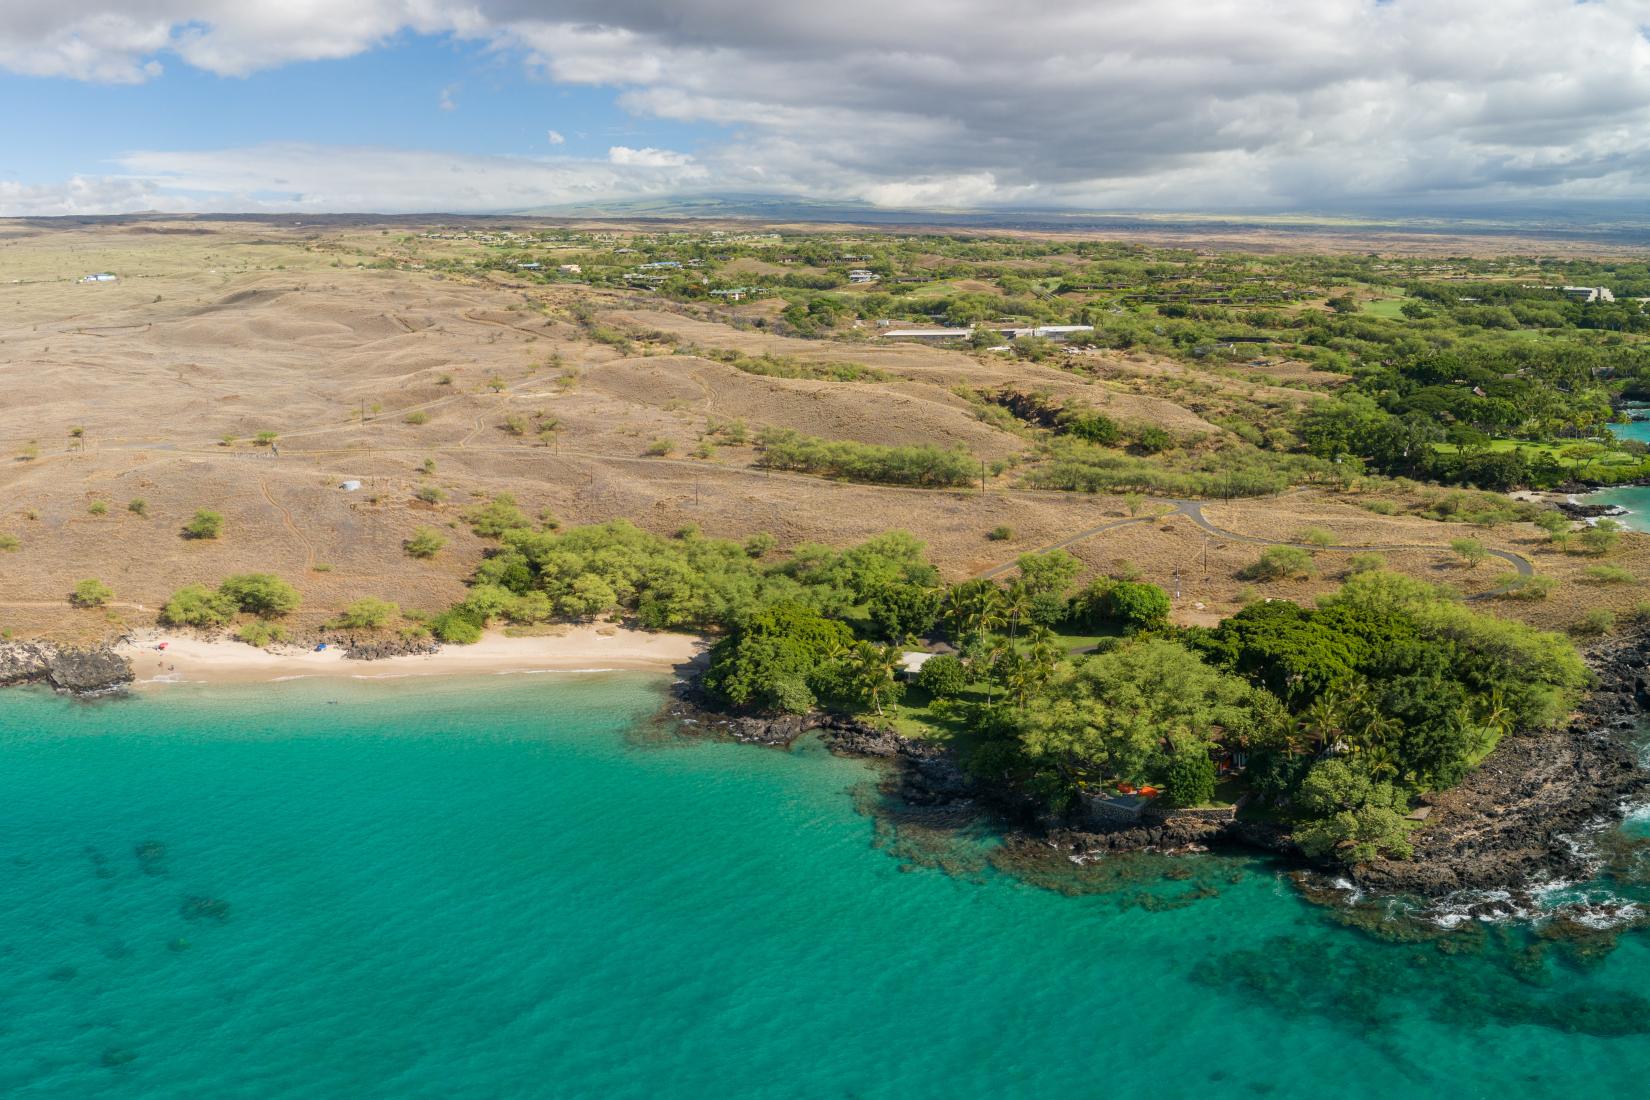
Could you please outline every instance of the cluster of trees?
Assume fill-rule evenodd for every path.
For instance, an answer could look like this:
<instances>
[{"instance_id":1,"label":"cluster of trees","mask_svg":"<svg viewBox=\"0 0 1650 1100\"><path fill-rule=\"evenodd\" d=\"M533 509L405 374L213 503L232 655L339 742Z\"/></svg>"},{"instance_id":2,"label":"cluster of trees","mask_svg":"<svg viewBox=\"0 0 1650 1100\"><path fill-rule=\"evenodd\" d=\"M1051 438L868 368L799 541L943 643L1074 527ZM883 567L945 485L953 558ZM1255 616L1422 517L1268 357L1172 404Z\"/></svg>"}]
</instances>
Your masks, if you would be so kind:
<instances>
[{"instance_id":1,"label":"cluster of trees","mask_svg":"<svg viewBox=\"0 0 1650 1100\"><path fill-rule=\"evenodd\" d=\"M1142 492L1165 496L1230 498L1269 495L1300 483L1334 483L1346 474L1332 463L1310 455L1276 453L1236 441L1222 441L1204 449L1177 451L1148 457L1094 444L1075 436L1059 436L1047 447L1047 461L1027 472L1027 482L1034 487L1089 492Z\"/></svg>"},{"instance_id":2,"label":"cluster of trees","mask_svg":"<svg viewBox=\"0 0 1650 1100\"><path fill-rule=\"evenodd\" d=\"M642 530L625 521L558 531L535 529L512 503L499 508L496 501L477 530L492 532L501 546L477 568L468 597L431 623L438 636L452 642L472 641L491 618L528 623L558 618L589 618L620 611L633 614L651 629L699 629L724 627L752 611L787 603L800 604L837 617L854 616L868 632L891 638L927 629L937 611L937 600L928 595L937 583L937 572L924 560L920 542L897 531L842 551L806 543L780 563L763 561L774 541L758 536L745 543L706 538L690 529L671 539Z\"/></svg>"},{"instance_id":3,"label":"cluster of trees","mask_svg":"<svg viewBox=\"0 0 1650 1100\"><path fill-rule=\"evenodd\" d=\"M1370 565L1313 608L1277 600L1251 606L1214 628L1173 628L1165 592L1128 576L1100 577L1079 588L1080 563L1063 551L1026 555L1007 582L979 579L943 586L916 539L897 531L840 551L808 544L775 561L772 539L735 543L685 531L669 539L620 522L560 531L535 529L510 505L493 505L484 518L514 522L499 532L500 548L477 568L468 598L430 623L446 641L471 641L493 617L525 622L627 612L647 626L718 630L704 687L731 707L801 713L819 706L880 714L906 691L899 673L901 653L918 638L944 636L955 654L930 659L915 681L924 702L980 735L971 766L1060 807L1109 782L1155 783L1174 803L1201 804L1212 796L1217 760L1246 753L1252 789L1297 822L1296 839L1315 853L1350 859L1406 852L1402 814L1414 792L1455 784L1510 729L1551 724L1565 715L1588 676L1572 645L1559 636L1473 612L1443 591ZM1093 655L1071 655L1056 627L1107 634Z\"/></svg>"},{"instance_id":4,"label":"cluster of trees","mask_svg":"<svg viewBox=\"0 0 1650 1100\"><path fill-rule=\"evenodd\" d=\"M764 431L760 436L761 464L770 468L794 470L864 482L931 487L955 487L969 484L978 474L977 462L963 450L949 450L931 445L890 446L804 436L794 430L777 428Z\"/></svg>"},{"instance_id":5,"label":"cluster of trees","mask_svg":"<svg viewBox=\"0 0 1650 1100\"><path fill-rule=\"evenodd\" d=\"M229 576L215 589L199 584L186 585L173 593L161 610L160 621L169 625L206 627L226 625L237 613L246 612L264 619L278 618L296 609L302 600L293 585L274 575L261 572Z\"/></svg>"},{"instance_id":6,"label":"cluster of trees","mask_svg":"<svg viewBox=\"0 0 1650 1100\"><path fill-rule=\"evenodd\" d=\"M1361 573L1314 609L1280 601L1254 605L1215 629L1148 630L1084 661L1062 664L1045 686L1022 702L980 717L981 727L995 734L976 756L975 766L1060 804L1112 780L1158 783L1176 803L1207 798L1214 758L1230 753L1247 754L1251 787L1296 820L1296 839L1312 854L1354 860L1407 853L1402 816L1414 791L1454 785L1510 729L1553 724L1565 715L1588 676L1573 647L1561 637L1470 611L1430 586L1384 571Z\"/></svg>"},{"instance_id":7,"label":"cluster of trees","mask_svg":"<svg viewBox=\"0 0 1650 1100\"><path fill-rule=\"evenodd\" d=\"M860 381L882 381L889 378L884 372L856 363L846 361L823 363L807 362L794 357L765 354L753 356L729 349L684 348L684 353L712 359L726 364L746 373L770 377L851 382Z\"/></svg>"}]
</instances>

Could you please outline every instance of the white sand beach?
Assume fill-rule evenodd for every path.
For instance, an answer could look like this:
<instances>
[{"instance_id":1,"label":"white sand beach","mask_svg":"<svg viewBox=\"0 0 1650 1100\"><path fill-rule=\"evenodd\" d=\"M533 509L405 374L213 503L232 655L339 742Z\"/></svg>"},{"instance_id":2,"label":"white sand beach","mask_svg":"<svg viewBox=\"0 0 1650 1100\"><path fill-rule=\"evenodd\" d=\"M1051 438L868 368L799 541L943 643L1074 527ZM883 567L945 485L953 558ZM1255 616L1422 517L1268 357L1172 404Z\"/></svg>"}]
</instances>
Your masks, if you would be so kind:
<instances>
[{"instance_id":1,"label":"white sand beach","mask_svg":"<svg viewBox=\"0 0 1650 1100\"><path fill-rule=\"evenodd\" d=\"M319 652L290 645L259 649L227 637L209 640L188 633L162 630L146 631L116 648L131 660L138 687L188 682L269 682L301 677L387 678L409 676L545 671L665 670L693 659L704 647L704 640L694 635L649 632L605 624L569 627L562 633L515 637L492 631L474 646L443 646L439 652L368 660L347 659L336 645Z\"/></svg>"}]
</instances>

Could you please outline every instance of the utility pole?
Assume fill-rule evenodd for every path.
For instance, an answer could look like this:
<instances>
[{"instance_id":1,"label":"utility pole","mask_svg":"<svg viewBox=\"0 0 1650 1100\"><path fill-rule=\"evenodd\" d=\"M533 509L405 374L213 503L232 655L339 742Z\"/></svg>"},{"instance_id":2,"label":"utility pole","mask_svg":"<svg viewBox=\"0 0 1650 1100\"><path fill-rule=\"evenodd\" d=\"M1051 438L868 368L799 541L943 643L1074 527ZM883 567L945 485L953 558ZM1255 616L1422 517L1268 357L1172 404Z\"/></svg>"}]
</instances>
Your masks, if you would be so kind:
<instances>
[{"instance_id":1,"label":"utility pole","mask_svg":"<svg viewBox=\"0 0 1650 1100\"><path fill-rule=\"evenodd\" d=\"M986 462L983 458L981 461L981 492L983 496L986 491Z\"/></svg>"}]
</instances>

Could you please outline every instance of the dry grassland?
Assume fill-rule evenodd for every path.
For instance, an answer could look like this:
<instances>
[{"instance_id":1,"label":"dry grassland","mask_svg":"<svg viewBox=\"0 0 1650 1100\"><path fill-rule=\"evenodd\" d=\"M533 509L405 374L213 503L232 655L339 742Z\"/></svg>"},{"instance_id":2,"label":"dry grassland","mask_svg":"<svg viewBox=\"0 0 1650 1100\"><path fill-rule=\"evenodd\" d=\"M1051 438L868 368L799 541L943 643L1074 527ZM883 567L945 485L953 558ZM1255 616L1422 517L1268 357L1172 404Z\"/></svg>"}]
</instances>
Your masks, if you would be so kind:
<instances>
[{"instance_id":1,"label":"dry grassland","mask_svg":"<svg viewBox=\"0 0 1650 1100\"><path fill-rule=\"evenodd\" d=\"M1119 419L1211 434L1226 396L1292 408L1313 395L1139 357L1108 359L1099 377L931 348L782 339L662 309L648 297L356 267L355 250L379 239L370 227L294 227L226 222L0 227L0 533L17 537L18 550L0 554L0 627L15 635L87 640L148 623L176 587L252 570L280 573L304 593L297 626L313 625L362 595L433 611L455 600L486 547L460 520L467 506L501 491L569 525L622 517L666 533L694 523L708 534L738 538L770 530L787 546L811 540L841 545L898 527L922 537L949 579L965 577L1129 514L1118 498L1016 490L1013 467L980 490L935 492L849 484L760 470L748 444L692 456L707 428L733 422L874 443L935 443L1011 464L1032 448L1026 435L988 425L958 391L1018 388L1085 402ZM1102 532L1070 546L1091 570L1133 569L1174 592L1182 620L1210 621L1248 594L1237 575L1261 546L1213 536L1179 515ZM1371 513L1346 500L1310 493L1205 506L1208 520L1241 536L1286 540L1306 526L1326 526L1348 545L1412 544L1439 548L1391 552L1395 567L1475 593L1491 588L1499 563L1464 571L1444 549L1462 527ZM1546 603L1493 602L1505 613L1557 624L1588 605L1631 605L1632 594L1583 583L1584 558L1550 552L1536 529L1517 525L1482 534L1487 543L1526 555L1559 583ZM865 364L888 380L850 383L755 376L677 346ZM656 336L625 352L592 340L570 313L582 297L607 324ZM1346 554L1321 553L1319 578L1261 586L1262 594L1304 599L1333 586ZM117 599L106 609L73 609L66 598L77 581L94 576L113 586ZM447 536L448 547L429 562L408 557L402 544L425 525ZM180 529L202 507L225 515L221 539L186 540ZM1617 558L1641 576L1650 575L1650 552L1636 536ZM1317 390L1335 379L1273 368L1270 374ZM80 284L81 274L115 270L117 284ZM647 456L656 439L674 444L668 457ZM985 539L999 525L1015 531L1005 543ZM415 498L426 487L441 491L438 504Z\"/></svg>"}]
</instances>

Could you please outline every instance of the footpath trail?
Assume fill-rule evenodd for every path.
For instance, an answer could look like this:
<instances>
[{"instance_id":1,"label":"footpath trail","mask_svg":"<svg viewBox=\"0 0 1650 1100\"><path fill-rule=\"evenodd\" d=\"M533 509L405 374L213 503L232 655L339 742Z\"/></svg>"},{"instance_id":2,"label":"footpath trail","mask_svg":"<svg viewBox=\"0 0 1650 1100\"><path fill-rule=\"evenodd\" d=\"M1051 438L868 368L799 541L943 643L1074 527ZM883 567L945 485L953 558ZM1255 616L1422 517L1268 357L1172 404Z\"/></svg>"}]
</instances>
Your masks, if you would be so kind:
<instances>
[{"instance_id":1,"label":"footpath trail","mask_svg":"<svg viewBox=\"0 0 1650 1100\"><path fill-rule=\"evenodd\" d=\"M313 569L317 559L315 548L296 523L289 509L279 503L272 494L268 485L267 479L259 477L259 488L264 499L279 513L283 527L302 547L305 555L305 569Z\"/></svg>"}]
</instances>

